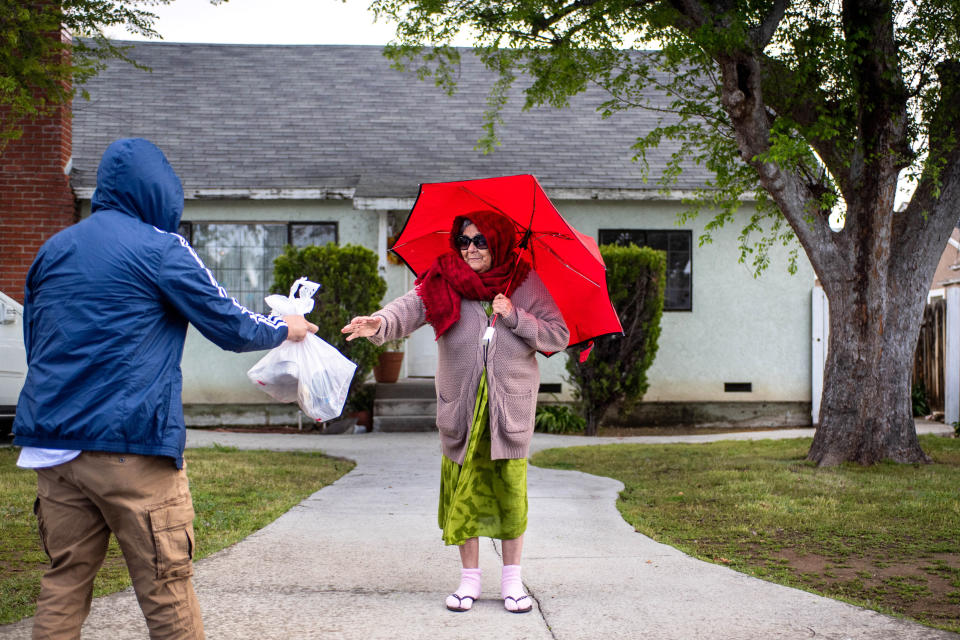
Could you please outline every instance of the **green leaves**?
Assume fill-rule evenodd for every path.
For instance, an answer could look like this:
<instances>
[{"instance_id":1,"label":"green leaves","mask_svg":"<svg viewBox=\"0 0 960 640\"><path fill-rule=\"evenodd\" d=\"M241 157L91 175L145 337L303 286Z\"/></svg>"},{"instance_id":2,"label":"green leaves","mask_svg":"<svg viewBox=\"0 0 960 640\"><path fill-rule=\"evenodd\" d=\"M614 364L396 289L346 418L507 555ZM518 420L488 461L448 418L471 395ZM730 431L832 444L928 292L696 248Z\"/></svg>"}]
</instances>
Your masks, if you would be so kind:
<instances>
[{"instance_id":1,"label":"green leaves","mask_svg":"<svg viewBox=\"0 0 960 640\"><path fill-rule=\"evenodd\" d=\"M559 434L578 433L584 430L586 422L583 418L566 405L537 405L535 420L535 430L542 432Z\"/></svg>"},{"instance_id":2,"label":"green leaves","mask_svg":"<svg viewBox=\"0 0 960 640\"><path fill-rule=\"evenodd\" d=\"M595 345L586 362L580 364L578 354L572 349L567 362L567 371L582 413L587 419L587 435L595 435L596 429L608 408L624 400L627 405L641 400L649 385L646 373L654 360L658 347L666 277L666 256L663 252L644 247L605 245L599 248L607 268L607 286L610 297L624 330L624 336L606 336L595 339Z\"/></svg>"},{"instance_id":3,"label":"green leaves","mask_svg":"<svg viewBox=\"0 0 960 640\"><path fill-rule=\"evenodd\" d=\"M707 168L716 176L684 202L691 208L682 216L711 215L700 243L711 241L711 231L731 221L743 202L757 200L758 212L745 225L740 236L741 261L749 261L757 274L769 265L768 248L787 242L796 257L795 233L804 238L808 252L831 235L805 233L814 226L823 227L833 208L883 196L864 176L897 173L877 169L892 162L911 180L931 183L923 193L938 197L946 159L956 144L960 122L949 85L937 70L960 58L960 0L828 1L735 0L722 5L614 0L510 0L375 0L373 7L398 22L398 46L388 53L393 59L416 58L452 92L455 75L443 57L432 55L460 34L470 34L486 66L495 74L479 147L488 153L496 147L499 118L508 88L519 83L525 90L524 108L546 105L561 107L591 83L603 88L611 97L596 107L604 118L624 109L645 109L656 115L656 124L632 142L636 160L646 167L649 150L670 141L674 151L658 177L663 191L672 191L683 171L696 164ZM796 187L787 195L783 180L760 179L764 168L789 178ZM731 102L739 100L737 111L750 121L733 122ZM786 229L780 207L786 207L792 229Z\"/></svg>"},{"instance_id":4,"label":"green leaves","mask_svg":"<svg viewBox=\"0 0 960 640\"><path fill-rule=\"evenodd\" d=\"M36 117L50 114L56 107L69 103L74 97L76 87L103 69L109 59L120 59L136 65L127 55L128 47L121 47L106 39L103 32L106 27L121 25L134 32L153 37L160 37L152 27L157 15L138 7L136 0L64 0L60 2L24 3L20 0L0 0L0 154L8 141L19 138L23 124ZM169 4L170 0L152 0L151 5ZM63 37L63 31L73 37Z\"/></svg>"}]
</instances>

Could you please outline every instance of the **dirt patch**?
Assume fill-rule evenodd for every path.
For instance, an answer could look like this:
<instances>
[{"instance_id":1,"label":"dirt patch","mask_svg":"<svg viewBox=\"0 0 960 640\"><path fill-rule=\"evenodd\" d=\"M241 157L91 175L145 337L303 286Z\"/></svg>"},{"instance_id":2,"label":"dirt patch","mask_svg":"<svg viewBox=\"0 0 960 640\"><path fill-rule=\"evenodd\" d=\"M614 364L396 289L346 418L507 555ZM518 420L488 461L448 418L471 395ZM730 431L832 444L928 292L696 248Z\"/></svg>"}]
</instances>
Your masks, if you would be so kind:
<instances>
[{"instance_id":1,"label":"dirt patch","mask_svg":"<svg viewBox=\"0 0 960 640\"><path fill-rule=\"evenodd\" d=\"M954 629L960 628L960 553L941 553L919 558L896 560L887 555L868 555L839 558L785 548L771 554L765 559L753 558L768 568L789 571L800 585L832 597L843 598L862 603L880 610L895 611L930 625Z\"/></svg>"}]
</instances>

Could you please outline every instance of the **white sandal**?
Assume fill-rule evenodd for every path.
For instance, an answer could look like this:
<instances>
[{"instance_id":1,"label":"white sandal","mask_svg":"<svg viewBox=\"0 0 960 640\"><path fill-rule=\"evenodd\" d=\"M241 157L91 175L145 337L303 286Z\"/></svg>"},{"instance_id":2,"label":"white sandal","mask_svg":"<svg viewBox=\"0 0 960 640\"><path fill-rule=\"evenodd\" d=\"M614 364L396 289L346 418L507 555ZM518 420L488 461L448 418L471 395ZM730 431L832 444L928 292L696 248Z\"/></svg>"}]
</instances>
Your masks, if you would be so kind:
<instances>
[{"instance_id":1,"label":"white sandal","mask_svg":"<svg viewBox=\"0 0 960 640\"><path fill-rule=\"evenodd\" d=\"M532 600L528 594L524 594L518 598L511 596L504 597L504 608L511 613L526 613L532 611ZM526 600L523 606L521 603Z\"/></svg>"},{"instance_id":2,"label":"white sandal","mask_svg":"<svg viewBox=\"0 0 960 640\"><path fill-rule=\"evenodd\" d=\"M447 597L445 603L448 610L456 612L462 612L469 611L476 599L470 595L462 596L455 593ZM469 605L464 603L465 600L469 600ZM452 601L455 597L456 602Z\"/></svg>"}]
</instances>

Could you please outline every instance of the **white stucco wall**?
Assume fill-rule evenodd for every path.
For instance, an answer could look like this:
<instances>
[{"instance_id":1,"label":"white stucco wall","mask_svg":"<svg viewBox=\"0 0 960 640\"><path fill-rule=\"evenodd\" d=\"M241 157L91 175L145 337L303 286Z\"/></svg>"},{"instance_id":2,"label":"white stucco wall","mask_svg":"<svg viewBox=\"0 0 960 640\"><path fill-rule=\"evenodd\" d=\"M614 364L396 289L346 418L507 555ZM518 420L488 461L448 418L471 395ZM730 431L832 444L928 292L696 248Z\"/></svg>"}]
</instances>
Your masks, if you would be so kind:
<instances>
[{"instance_id":1,"label":"white stucco wall","mask_svg":"<svg viewBox=\"0 0 960 640\"><path fill-rule=\"evenodd\" d=\"M658 354L649 374L651 385L644 399L651 402L810 401L810 293L815 277L801 251L798 274L787 273L786 249L776 248L770 268L756 280L747 266L738 264L737 238L747 211L737 221L714 233L714 243L699 247L697 241L708 219L704 216L678 227L676 213L682 205L655 201L555 201L559 210L579 231L597 238L600 228L657 229L688 229L692 231L693 311L664 312ZM354 210L351 201L229 200L188 200L183 220L194 221L253 222L289 221L338 222L339 242L360 244L377 250L378 212ZM245 373L263 353L234 354L220 350L190 327L182 365L185 403L256 403L270 400L248 382ZM411 289L414 279L405 266L387 264L385 276L388 283L387 302ZM540 356L541 376L544 383L563 382L564 396L568 391L563 353L548 359ZM752 393L725 393L724 382L751 382Z\"/></svg>"},{"instance_id":2,"label":"white stucco wall","mask_svg":"<svg viewBox=\"0 0 960 640\"><path fill-rule=\"evenodd\" d=\"M754 278L748 265L738 264L737 238L750 210L746 206L737 221L714 233L714 243L699 247L697 241L709 219L705 216L678 226L676 214L680 204L659 202L559 201L554 202L563 215L580 231L597 238L600 228L691 230L693 258L693 311L664 312L658 355L649 373L651 385L644 400L661 402L788 401L810 401L810 291L815 279L811 267L801 252L798 272L791 276L787 270L787 249L775 248L771 267L759 278ZM568 395L564 354L549 358L539 357L542 381L548 383L563 382L564 396ZM406 292L414 283L406 267L389 265L387 300ZM724 392L724 382L752 382L752 392Z\"/></svg>"},{"instance_id":3,"label":"white stucco wall","mask_svg":"<svg viewBox=\"0 0 960 640\"><path fill-rule=\"evenodd\" d=\"M713 233L714 243L699 247L698 239L709 219L704 216L678 227L676 214L682 204L658 202L577 202L557 202L562 214L580 231L596 238L600 228L665 229L690 229L692 233L693 311L664 312L658 353L648 375L651 382L645 402L810 401L810 292L815 278L812 269L801 251L797 275L788 274L786 249L774 250L772 264L760 278L754 279L748 266L738 264L737 237L748 215L745 208L736 221ZM751 382L753 392L724 393L724 382Z\"/></svg>"}]
</instances>

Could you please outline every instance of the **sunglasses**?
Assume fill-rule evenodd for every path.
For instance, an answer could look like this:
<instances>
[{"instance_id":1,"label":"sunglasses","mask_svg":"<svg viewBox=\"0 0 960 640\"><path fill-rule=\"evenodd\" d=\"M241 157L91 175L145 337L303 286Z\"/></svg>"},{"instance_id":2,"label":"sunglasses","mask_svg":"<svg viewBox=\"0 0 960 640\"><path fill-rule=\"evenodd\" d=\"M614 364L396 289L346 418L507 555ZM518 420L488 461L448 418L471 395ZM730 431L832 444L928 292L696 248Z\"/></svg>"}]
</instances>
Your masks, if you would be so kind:
<instances>
[{"instance_id":1,"label":"sunglasses","mask_svg":"<svg viewBox=\"0 0 960 640\"><path fill-rule=\"evenodd\" d=\"M456 239L456 245L461 250L467 250L472 242L478 250L484 250L488 248L488 244L486 239L482 234L478 234L472 237L464 235L459 235Z\"/></svg>"}]
</instances>

